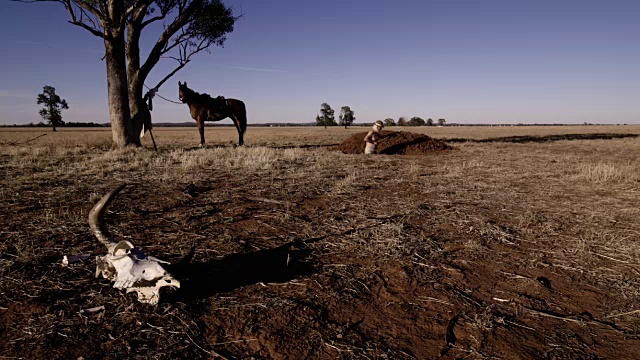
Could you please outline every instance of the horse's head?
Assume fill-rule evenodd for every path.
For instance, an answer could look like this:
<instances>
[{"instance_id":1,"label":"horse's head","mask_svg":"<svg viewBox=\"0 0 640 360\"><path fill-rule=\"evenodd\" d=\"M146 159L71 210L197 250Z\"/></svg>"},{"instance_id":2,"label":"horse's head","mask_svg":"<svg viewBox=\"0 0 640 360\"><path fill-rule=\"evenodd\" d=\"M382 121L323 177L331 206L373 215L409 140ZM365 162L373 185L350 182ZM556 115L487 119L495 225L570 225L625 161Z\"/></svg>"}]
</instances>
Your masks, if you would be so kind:
<instances>
[{"instance_id":1,"label":"horse's head","mask_svg":"<svg viewBox=\"0 0 640 360\"><path fill-rule=\"evenodd\" d=\"M186 103L187 102L187 98L193 93L193 91L187 87L187 83L185 81L184 84L179 81L178 83L179 87L179 98L182 103Z\"/></svg>"}]
</instances>

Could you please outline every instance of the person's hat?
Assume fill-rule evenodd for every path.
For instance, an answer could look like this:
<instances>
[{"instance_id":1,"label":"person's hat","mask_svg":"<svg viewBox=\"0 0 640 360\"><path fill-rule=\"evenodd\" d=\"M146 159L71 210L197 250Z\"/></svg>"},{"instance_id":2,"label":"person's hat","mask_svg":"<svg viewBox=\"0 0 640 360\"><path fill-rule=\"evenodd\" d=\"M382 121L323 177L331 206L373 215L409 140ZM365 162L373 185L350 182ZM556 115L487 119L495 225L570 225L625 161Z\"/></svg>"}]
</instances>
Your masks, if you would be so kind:
<instances>
[{"instance_id":1,"label":"person's hat","mask_svg":"<svg viewBox=\"0 0 640 360\"><path fill-rule=\"evenodd\" d=\"M382 121L381 120L377 120L374 124L375 125L382 127L380 128L384 127L384 125Z\"/></svg>"}]
</instances>

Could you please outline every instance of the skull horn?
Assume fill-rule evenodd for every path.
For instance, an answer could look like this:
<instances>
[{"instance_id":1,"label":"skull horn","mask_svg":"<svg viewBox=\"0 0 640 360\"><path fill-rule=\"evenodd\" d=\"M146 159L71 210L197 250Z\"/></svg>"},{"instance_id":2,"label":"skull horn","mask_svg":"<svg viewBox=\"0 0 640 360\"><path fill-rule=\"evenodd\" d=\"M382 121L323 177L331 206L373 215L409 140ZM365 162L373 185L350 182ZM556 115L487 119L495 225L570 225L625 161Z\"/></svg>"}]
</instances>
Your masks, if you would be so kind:
<instances>
[{"instance_id":1,"label":"skull horn","mask_svg":"<svg viewBox=\"0 0 640 360\"><path fill-rule=\"evenodd\" d=\"M94 206L89 213L88 220L91 230L95 237L108 248L112 247L115 243L105 226L102 220L103 214L115 197L127 184L121 184L107 194L97 203Z\"/></svg>"}]
</instances>

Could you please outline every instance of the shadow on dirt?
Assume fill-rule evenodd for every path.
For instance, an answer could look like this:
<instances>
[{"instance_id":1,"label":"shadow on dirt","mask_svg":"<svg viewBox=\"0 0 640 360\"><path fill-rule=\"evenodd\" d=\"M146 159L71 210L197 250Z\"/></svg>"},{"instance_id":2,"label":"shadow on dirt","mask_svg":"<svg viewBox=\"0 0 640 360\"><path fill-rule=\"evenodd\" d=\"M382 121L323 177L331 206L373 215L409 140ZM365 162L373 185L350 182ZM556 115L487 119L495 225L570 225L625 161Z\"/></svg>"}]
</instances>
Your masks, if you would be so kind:
<instances>
[{"instance_id":1,"label":"shadow on dirt","mask_svg":"<svg viewBox=\"0 0 640 360\"><path fill-rule=\"evenodd\" d=\"M277 150L286 149L293 149L300 148L298 149L317 148L323 148L335 146L339 146L338 142L333 144L312 144L290 145L282 145L278 146L266 145L244 145L245 148L260 148L279 149ZM235 144L229 144L231 145L223 144L208 144L202 147L200 146L195 146L184 149L184 151L195 151L203 149L212 149L235 148L239 147Z\"/></svg>"},{"instance_id":2,"label":"shadow on dirt","mask_svg":"<svg viewBox=\"0 0 640 360\"><path fill-rule=\"evenodd\" d=\"M419 137L418 139L401 142L396 142L389 146L384 148L378 152L379 154L390 155L402 154L406 152L406 149L415 146L419 145L425 142L425 139Z\"/></svg>"},{"instance_id":3,"label":"shadow on dirt","mask_svg":"<svg viewBox=\"0 0 640 360\"><path fill-rule=\"evenodd\" d=\"M316 268L312 262L311 250L303 249L292 249L292 244L286 244L277 248L248 253L230 255L220 260L189 263L187 259L183 264L177 264L166 269L181 281L181 288L177 291L169 293L163 299L167 302L188 302L209 297L219 293L231 291L244 286L261 283L283 283L295 279L312 275L316 272Z\"/></svg>"},{"instance_id":4,"label":"shadow on dirt","mask_svg":"<svg viewBox=\"0 0 640 360\"><path fill-rule=\"evenodd\" d=\"M494 138L482 139L471 139L459 138L445 139L446 142L466 142L487 143L492 142L515 143L520 143L535 142L539 143L548 142L570 140L606 140L610 139L633 138L640 136L637 134L626 134L604 133L595 133L593 134L567 134L557 135L535 136L518 136Z\"/></svg>"},{"instance_id":5,"label":"shadow on dirt","mask_svg":"<svg viewBox=\"0 0 640 360\"><path fill-rule=\"evenodd\" d=\"M314 144L294 145L273 146L265 146L272 149L289 149L298 148L302 149L311 148L325 148L329 147L338 146L339 144L335 143L337 144Z\"/></svg>"},{"instance_id":6,"label":"shadow on dirt","mask_svg":"<svg viewBox=\"0 0 640 360\"><path fill-rule=\"evenodd\" d=\"M218 149L231 148L235 148L239 147L235 144L226 144L212 143L210 144L206 144L202 146L198 145L189 147L182 149L185 151L198 151L204 149Z\"/></svg>"}]
</instances>

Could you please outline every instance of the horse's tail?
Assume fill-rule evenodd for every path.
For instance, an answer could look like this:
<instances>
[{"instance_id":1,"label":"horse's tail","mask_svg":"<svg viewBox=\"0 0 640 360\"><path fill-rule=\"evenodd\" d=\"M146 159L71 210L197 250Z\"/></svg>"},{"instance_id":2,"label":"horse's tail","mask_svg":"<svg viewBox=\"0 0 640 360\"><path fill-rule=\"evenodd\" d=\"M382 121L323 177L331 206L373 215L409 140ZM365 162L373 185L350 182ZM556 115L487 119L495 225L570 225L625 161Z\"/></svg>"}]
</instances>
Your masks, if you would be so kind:
<instances>
[{"instance_id":1,"label":"horse's tail","mask_svg":"<svg viewBox=\"0 0 640 360\"><path fill-rule=\"evenodd\" d=\"M242 134L243 136L246 131L247 133L247 108L244 104L244 101L240 101L240 111L242 114L243 121L240 121L240 130L242 130Z\"/></svg>"},{"instance_id":2,"label":"horse's tail","mask_svg":"<svg viewBox=\"0 0 640 360\"><path fill-rule=\"evenodd\" d=\"M246 107L243 101L236 99L225 99L225 104L229 112L229 117L233 120L236 127L238 131L239 139L238 145L241 146L244 144L244 135L246 131L247 127L247 116Z\"/></svg>"},{"instance_id":3,"label":"horse's tail","mask_svg":"<svg viewBox=\"0 0 640 360\"><path fill-rule=\"evenodd\" d=\"M229 106L229 99L225 99L226 104L227 102L227 107L231 108L235 118L238 121L238 125L241 135L244 135L245 132L247 132L247 108L244 104L244 101L235 99L230 99L236 104L232 104L232 106Z\"/></svg>"}]
</instances>

